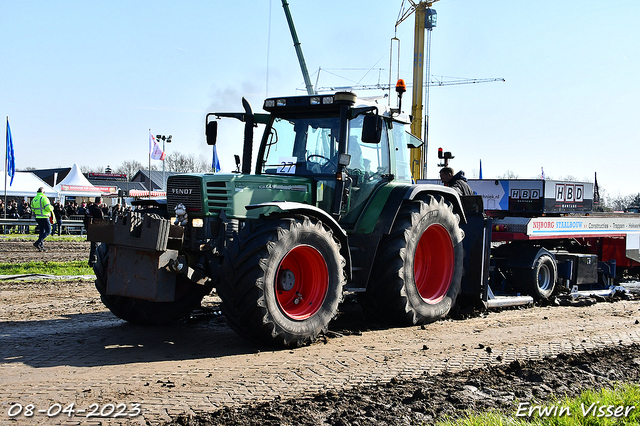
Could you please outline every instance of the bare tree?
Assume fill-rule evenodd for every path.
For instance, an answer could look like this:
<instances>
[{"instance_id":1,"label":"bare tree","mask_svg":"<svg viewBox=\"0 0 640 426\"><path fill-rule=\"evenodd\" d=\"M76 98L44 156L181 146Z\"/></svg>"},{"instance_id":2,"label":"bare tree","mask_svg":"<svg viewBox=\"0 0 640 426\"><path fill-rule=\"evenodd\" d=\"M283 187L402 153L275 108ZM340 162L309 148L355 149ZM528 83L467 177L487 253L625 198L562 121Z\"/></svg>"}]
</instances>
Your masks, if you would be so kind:
<instances>
[{"instance_id":1,"label":"bare tree","mask_svg":"<svg viewBox=\"0 0 640 426\"><path fill-rule=\"evenodd\" d=\"M165 170L180 173L202 173L211 171L211 167L207 160L203 156L197 157L193 154L183 154L179 152L175 152L168 155L165 161Z\"/></svg>"},{"instance_id":2,"label":"bare tree","mask_svg":"<svg viewBox=\"0 0 640 426\"><path fill-rule=\"evenodd\" d=\"M126 160L119 166L115 170L116 173L122 173L126 174L128 179L130 179L140 170L145 169L141 162L134 160Z\"/></svg>"},{"instance_id":3,"label":"bare tree","mask_svg":"<svg viewBox=\"0 0 640 426\"><path fill-rule=\"evenodd\" d=\"M567 181L576 182L580 180L576 177L572 175L568 175L564 176L562 176L557 180L565 181Z\"/></svg>"},{"instance_id":4,"label":"bare tree","mask_svg":"<svg viewBox=\"0 0 640 426\"><path fill-rule=\"evenodd\" d=\"M519 177L515 172L508 170L507 170L504 175L496 177L499 179L518 179Z\"/></svg>"},{"instance_id":5,"label":"bare tree","mask_svg":"<svg viewBox=\"0 0 640 426\"><path fill-rule=\"evenodd\" d=\"M613 196L606 196L605 200L604 205L614 211L623 211L632 204L636 197L632 195L628 195L624 196L617 194L619 195Z\"/></svg>"},{"instance_id":6,"label":"bare tree","mask_svg":"<svg viewBox=\"0 0 640 426\"><path fill-rule=\"evenodd\" d=\"M80 169L83 174L92 173L104 173L105 169L105 168L101 166L95 167L86 166L82 165L84 166L80 166Z\"/></svg>"}]
</instances>

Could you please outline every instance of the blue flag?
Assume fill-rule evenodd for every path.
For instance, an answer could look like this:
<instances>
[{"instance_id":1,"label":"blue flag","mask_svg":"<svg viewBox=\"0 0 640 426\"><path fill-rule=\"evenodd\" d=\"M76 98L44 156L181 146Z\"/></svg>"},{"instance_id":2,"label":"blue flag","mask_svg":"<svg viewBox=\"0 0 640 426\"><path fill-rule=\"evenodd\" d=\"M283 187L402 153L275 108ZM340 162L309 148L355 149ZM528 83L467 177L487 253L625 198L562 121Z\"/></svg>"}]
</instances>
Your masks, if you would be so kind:
<instances>
[{"instance_id":1,"label":"blue flag","mask_svg":"<svg viewBox=\"0 0 640 426\"><path fill-rule=\"evenodd\" d=\"M213 153L212 168L214 171L215 172L220 172L221 170L221 168L219 160L217 153L217 150L215 145L213 145Z\"/></svg>"},{"instance_id":2,"label":"blue flag","mask_svg":"<svg viewBox=\"0 0 640 426\"><path fill-rule=\"evenodd\" d=\"M10 186L12 185L15 174L15 162L13 145L12 141L12 137L9 123L7 117L6 141L7 163L7 167L8 175L11 177Z\"/></svg>"},{"instance_id":3,"label":"blue flag","mask_svg":"<svg viewBox=\"0 0 640 426\"><path fill-rule=\"evenodd\" d=\"M482 162L480 158L480 164L479 175L479 179L483 179L482 166Z\"/></svg>"}]
</instances>

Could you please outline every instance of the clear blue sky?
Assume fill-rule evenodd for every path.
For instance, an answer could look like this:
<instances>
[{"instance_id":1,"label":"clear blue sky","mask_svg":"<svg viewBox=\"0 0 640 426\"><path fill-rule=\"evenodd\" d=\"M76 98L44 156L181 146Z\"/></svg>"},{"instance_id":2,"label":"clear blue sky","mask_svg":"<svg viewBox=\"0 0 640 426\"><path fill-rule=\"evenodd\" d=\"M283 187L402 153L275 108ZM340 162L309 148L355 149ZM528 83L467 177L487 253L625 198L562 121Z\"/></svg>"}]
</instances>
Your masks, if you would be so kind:
<instances>
[{"instance_id":1,"label":"clear blue sky","mask_svg":"<svg viewBox=\"0 0 640 426\"><path fill-rule=\"evenodd\" d=\"M0 115L8 116L12 128L17 168L67 167L74 163L90 167L118 166L127 159L147 163L148 128L155 134L174 135L167 151L212 156L204 140L204 115L210 111L240 111L242 95L259 111L265 96L303 94L304 85L280 0L220 1L3 1L0 17ZM638 174L640 93L640 2L633 0L606 2L568 0L554 1L441 0L433 5L438 13L437 27L432 31L431 75L471 78L505 77L506 82L430 88L429 178L437 177L437 146L452 151L456 158L450 164L473 178L482 159L484 178L496 177L510 170L522 178L540 177L541 166L548 177L559 178L567 176L592 180L596 171L599 183L610 195L640 193ZM402 0L323 0L288 0L314 84L320 67L319 86L388 83L390 42ZM411 82L414 17L397 27L401 45L400 76ZM241 140L223 136L218 146L224 171L232 170L232 154L242 154ZM358 92L369 97L376 92ZM409 110L410 98L402 104ZM398 64L394 61L394 81Z\"/></svg>"}]
</instances>

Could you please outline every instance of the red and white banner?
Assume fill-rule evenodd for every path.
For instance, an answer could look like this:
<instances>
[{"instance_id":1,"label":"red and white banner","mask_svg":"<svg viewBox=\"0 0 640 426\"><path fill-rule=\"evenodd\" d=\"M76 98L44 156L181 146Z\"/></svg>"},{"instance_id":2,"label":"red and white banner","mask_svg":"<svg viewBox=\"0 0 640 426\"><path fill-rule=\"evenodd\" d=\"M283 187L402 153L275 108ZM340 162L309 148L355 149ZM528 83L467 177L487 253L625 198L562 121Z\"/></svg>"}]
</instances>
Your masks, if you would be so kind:
<instances>
[{"instance_id":1,"label":"red and white banner","mask_svg":"<svg viewBox=\"0 0 640 426\"><path fill-rule=\"evenodd\" d=\"M70 185L61 184L60 187L61 191L89 192L93 193L97 192L106 193L113 193L117 192L117 187L97 186Z\"/></svg>"},{"instance_id":2,"label":"red and white banner","mask_svg":"<svg viewBox=\"0 0 640 426\"><path fill-rule=\"evenodd\" d=\"M127 178L127 174L123 173L88 173L88 177L91 178L98 178L113 179L122 178L126 179Z\"/></svg>"},{"instance_id":3,"label":"red and white banner","mask_svg":"<svg viewBox=\"0 0 640 426\"><path fill-rule=\"evenodd\" d=\"M151 158L151 159L164 161L166 155L161 148L157 142L154 136L149 131L149 150Z\"/></svg>"},{"instance_id":4,"label":"red and white banner","mask_svg":"<svg viewBox=\"0 0 640 426\"><path fill-rule=\"evenodd\" d=\"M148 197L149 195L152 197L164 197L166 196L166 192L162 191L153 191L149 192L148 190L130 190L129 192L129 196L132 197L136 198L143 197Z\"/></svg>"}]
</instances>

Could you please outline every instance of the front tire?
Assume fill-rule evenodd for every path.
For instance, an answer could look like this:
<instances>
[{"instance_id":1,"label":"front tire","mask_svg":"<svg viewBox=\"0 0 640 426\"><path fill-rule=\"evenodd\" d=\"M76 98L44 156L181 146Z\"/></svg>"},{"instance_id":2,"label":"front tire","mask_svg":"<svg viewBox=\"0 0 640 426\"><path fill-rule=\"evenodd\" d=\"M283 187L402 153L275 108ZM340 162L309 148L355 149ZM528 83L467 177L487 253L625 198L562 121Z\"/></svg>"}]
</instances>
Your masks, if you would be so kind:
<instances>
[{"instance_id":1,"label":"front tire","mask_svg":"<svg viewBox=\"0 0 640 426\"><path fill-rule=\"evenodd\" d=\"M287 347L295 347L313 342L321 332L326 331L328 324L336 315L345 282L345 261L340 252L340 246L330 229L318 219L300 216L294 218L260 219L247 225L227 247L218 292L222 300L222 309L231 328L248 339Z\"/></svg>"},{"instance_id":2,"label":"front tire","mask_svg":"<svg viewBox=\"0 0 640 426\"><path fill-rule=\"evenodd\" d=\"M109 246L101 243L96 250L97 260L93 267L96 277L95 284L104 305L117 317L134 324L147 325L165 325L174 323L181 319L188 317L191 312L199 307L203 297L211 291L212 287L199 286L191 282L182 275L177 275L175 298L174 302L155 302L123 296L111 295L106 294L108 265L109 259Z\"/></svg>"},{"instance_id":3,"label":"front tire","mask_svg":"<svg viewBox=\"0 0 640 426\"><path fill-rule=\"evenodd\" d=\"M378 251L367 289L361 299L364 308L370 317L394 324L408 325L429 323L445 317L453 306L460 289L463 272L463 233L459 226L459 217L453 213L451 205L442 199L429 196L424 201L418 200L407 203L401 207L390 234L382 239Z\"/></svg>"}]
</instances>

